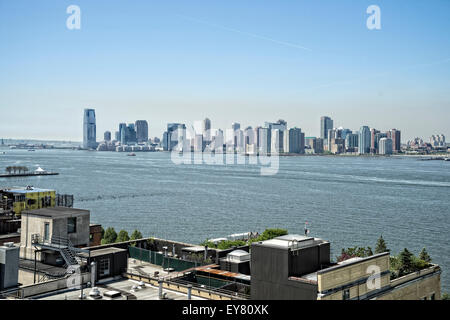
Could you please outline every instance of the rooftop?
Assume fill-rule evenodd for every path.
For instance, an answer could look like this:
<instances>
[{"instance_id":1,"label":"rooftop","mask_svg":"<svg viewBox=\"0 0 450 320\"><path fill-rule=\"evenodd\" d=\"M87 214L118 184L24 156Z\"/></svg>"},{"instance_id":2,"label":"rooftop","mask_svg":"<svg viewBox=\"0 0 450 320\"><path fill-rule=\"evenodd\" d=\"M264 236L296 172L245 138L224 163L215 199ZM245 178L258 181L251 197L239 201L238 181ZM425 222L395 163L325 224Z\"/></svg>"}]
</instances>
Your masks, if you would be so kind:
<instances>
[{"instance_id":1,"label":"rooftop","mask_svg":"<svg viewBox=\"0 0 450 320\"><path fill-rule=\"evenodd\" d=\"M44 189L32 187L22 187L18 188L16 187L14 188L8 189L4 189L1 191L12 193L26 194L27 193L45 192L56 191L54 190L48 189Z\"/></svg>"},{"instance_id":2,"label":"rooftop","mask_svg":"<svg viewBox=\"0 0 450 320\"><path fill-rule=\"evenodd\" d=\"M319 238L310 237L302 235L294 234L289 234L272 239L252 244L268 246L272 247L290 249L295 249L312 245L319 242L326 242Z\"/></svg>"},{"instance_id":3,"label":"rooftop","mask_svg":"<svg viewBox=\"0 0 450 320\"><path fill-rule=\"evenodd\" d=\"M103 297L101 300L159 300L159 296L158 287L155 287L149 284L141 284L137 281L125 279L102 284L95 284ZM82 290L74 290L57 294L47 295L37 299L41 300L78 300ZM163 292L166 293L169 300L187 300L187 295L182 293L164 289ZM121 294L116 298L107 298L104 294L109 291L116 291ZM87 296L86 300L90 300L89 295L91 288L83 289L83 293ZM203 299L192 295L192 300L205 300ZM142 287L139 290L138 288L132 289L138 286Z\"/></svg>"},{"instance_id":4,"label":"rooftop","mask_svg":"<svg viewBox=\"0 0 450 320\"><path fill-rule=\"evenodd\" d=\"M21 215L31 215L47 217L53 218L64 217L70 217L76 215L84 214L88 214L91 212L88 210L80 209L64 207L46 207L48 208L44 208L33 210L28 210L22 211Z\"/></svg>"}]
</instances>

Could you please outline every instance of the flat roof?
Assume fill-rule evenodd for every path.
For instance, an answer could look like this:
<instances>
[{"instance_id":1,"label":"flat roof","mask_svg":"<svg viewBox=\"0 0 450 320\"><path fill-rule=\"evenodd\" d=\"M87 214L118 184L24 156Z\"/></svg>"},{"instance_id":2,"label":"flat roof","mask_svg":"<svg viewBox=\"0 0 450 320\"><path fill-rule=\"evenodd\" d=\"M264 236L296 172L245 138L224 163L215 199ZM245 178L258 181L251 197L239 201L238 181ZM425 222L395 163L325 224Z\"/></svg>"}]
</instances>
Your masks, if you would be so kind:
<instances>
[{"instance_id":1,"label":"flat roof","mask_svg":"<svg viewBox=\"0 0 450 320\"><path fill-rule=\"evenodd\" d=\"M290 234L288 235L281 236L273 239L267 240L260 242L255 242L252 244L263 246L276 247L274 248L296 249L306 247L312 245L317 245L321 243L327 243L329 242L318 238L295 234Z\"/></svg>"},{"instance_id":2,"label":"flat roof","mask_svg":"<svg viewBox=\"0 0 450 320\"><path fill-rule=\"evenodd\" d=\"M93 250L90 251L90 257L102 256L103 255L121 252L125 252L128 250L126 249L119 248L113 247L108 247L110 248L106 248ZM89 254L85 253L83 253L79 255L85 256L89 256Z\"/></svg>"},{"instance_id":3,"label":"flat roof","mask_svg":"<svg viewBox=\"0 0 450 320\"><path fill-rule=\"evenodd\" d=\"M5 192L24 194L29 193L43 192L47 192L56 191L51 189L34 188L28 189L25 187L21 188L7 189L2 190Z\"/></svg>"},{"instance_id":4,"label":"flat roof","mask_svg":"<svg viewBox=\"0 0 450 320\"><path fill-rule=\"evenodd\" d=\"M196 271L198 271L212 274L217 275L219 275L231 278L241 279L246 280L250 280L250 276L244 274L231 272L218 269L216 269L220 266L214 264L212 265L208 265L195 268Z\"/></svg>"},{"instance_id":5,"label":"flat roof","mask_svg":"<svg viewBox=\"0 0 450 320\"><path fill-rule=\"evenodd\" d=\"M47 217L53 218L64 217L70 217L73 215L85 214L89 214L90 212L89 210L72 208L64 207L46 207L48 208L44 208L33 210L26 210L22 211L21 215L31 215Z\"/></svg>"},{"instance_id":6,"label":"flat roof","mask_svg":"<svg viewBox=\"0 0 450 320\"><path fill-rule=\"evenodd\" d=\"M184 247L181 249L182 251L195 252L204 252L205 248L206 247L200 246L193 246L191 247Z\"/></svg>"}]
</instances>

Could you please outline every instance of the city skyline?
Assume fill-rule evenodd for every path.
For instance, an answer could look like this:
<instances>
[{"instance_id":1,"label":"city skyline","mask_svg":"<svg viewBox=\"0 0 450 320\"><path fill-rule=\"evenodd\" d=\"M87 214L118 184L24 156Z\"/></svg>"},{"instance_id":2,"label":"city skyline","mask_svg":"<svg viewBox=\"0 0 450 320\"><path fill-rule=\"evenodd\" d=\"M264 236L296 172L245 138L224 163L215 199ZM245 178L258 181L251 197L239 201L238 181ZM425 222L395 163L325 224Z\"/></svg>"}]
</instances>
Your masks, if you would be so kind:
<instances>
[{"instance_id":1,"label":"city skyline","mask_svg":"<svg viewBox=\"0 0 450 320\"><path fill-rule=\"evenodd\" d=\"M444 14L450 9L448 2L410 3L406 6L386 1L378 1L383 16L381 30L368 30L366 25L368 1L335 3L330 1L282 4L270 3L260 4L255 15L254 4L239 2L215 3L200 1L195 7L177 0L169 4L138 1L131 4L109 3L107 12L100 1L78 1L81 12L81 30L67 30L66 25L68 2L29 3L1 2L0 19L0 35L4 40L0 45L4 58L0 63L4 76L0 78L0 107L2 111L0 137L81 141L80 108L94 108L103 118L97 125L99 134L114 127L120 120L130 122L136 119L147 119L151 136L160 136L167 122L191 123L206 117L214 120L212 125L223 129L236 120L251 126L281 118L302 129L308 135L319 136L318 117L327 114L339 125L355 130L362 125L384 129L400 127L405 141L438 133L450 136L447 121L450 117L449 76L450 67L448 34L450 23Z\"/></svg>"}]
</instances>

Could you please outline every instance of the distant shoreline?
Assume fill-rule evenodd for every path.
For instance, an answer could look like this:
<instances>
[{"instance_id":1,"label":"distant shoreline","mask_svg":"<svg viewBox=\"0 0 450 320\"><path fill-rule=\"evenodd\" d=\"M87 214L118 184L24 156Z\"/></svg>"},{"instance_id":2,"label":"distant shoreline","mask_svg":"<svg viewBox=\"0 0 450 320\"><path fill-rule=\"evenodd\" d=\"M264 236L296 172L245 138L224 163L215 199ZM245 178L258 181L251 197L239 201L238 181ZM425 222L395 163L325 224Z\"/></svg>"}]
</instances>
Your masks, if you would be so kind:
<instances>
[{"instance_id":1,"label":"distant shoreline","mask_svg":"<svg viewBox=\"0 0 450 320\"><path fill-rule=\"evenodd\" d=\"M47 172L49 173L32 173L14 174L0 174L0 178L17 177L21 177L38 176L55 175L59 175L59 173L51 172Z\"/></svg>"}]
</instances>

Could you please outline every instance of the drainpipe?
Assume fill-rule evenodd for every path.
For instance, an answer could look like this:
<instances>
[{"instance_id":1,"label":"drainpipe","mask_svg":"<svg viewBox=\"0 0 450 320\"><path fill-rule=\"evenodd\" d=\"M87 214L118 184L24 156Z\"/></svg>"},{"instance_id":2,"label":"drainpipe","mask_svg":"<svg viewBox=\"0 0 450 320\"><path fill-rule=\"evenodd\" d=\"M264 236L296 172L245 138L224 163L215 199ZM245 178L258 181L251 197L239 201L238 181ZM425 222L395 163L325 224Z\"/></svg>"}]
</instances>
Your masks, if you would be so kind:
<instances>
[{"instance_id":1,"label":"drainpipe","mask_svg":"<svg viewBox=\"0 0 450 320\"><path fill-rule=\"evenodd\" d=\"M188 285L187 290L188 290L187 293L187 299L190 300L191 300L191 297L192 285Z\"/></svg>"}]
</instances>

